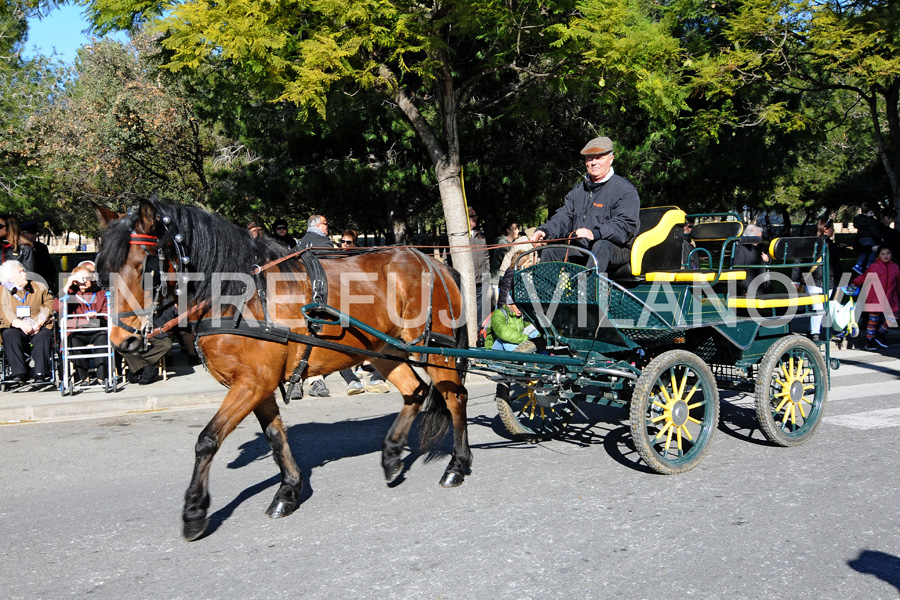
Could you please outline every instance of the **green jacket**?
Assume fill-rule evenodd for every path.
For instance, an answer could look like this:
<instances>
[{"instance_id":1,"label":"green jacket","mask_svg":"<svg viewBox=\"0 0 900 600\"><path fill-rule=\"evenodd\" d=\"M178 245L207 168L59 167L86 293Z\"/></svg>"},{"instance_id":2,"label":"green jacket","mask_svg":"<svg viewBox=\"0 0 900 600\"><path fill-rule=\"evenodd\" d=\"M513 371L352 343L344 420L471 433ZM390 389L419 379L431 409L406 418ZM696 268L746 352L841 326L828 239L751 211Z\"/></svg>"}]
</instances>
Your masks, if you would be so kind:
<instances>
[{"instance_id":1,"label":"green jacket","mask_svg":"<svg viewBox=\"0 0 900 600\"><path fill-rule=\"evenodd\" d=\"M493 311L490 322L490 327L485 337L485 348L491 348L495 340L499 339L505 342L519 344L530 338L523 333L526 326L525 319L521 316L517 316L509 310L507 306L503 306Z\"/></svg>"}]
</instances>

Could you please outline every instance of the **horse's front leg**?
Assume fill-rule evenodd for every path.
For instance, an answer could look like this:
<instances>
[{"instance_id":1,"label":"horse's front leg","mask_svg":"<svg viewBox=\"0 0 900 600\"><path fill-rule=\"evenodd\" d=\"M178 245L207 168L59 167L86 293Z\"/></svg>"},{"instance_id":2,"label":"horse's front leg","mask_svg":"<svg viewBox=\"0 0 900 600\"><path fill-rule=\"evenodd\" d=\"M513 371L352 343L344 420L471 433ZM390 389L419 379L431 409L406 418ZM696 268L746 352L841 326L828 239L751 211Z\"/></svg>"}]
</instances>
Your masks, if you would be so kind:
<instances>
[{"instance_id":1,"label":"horse's front leg","mask_svg":"<svg viewBox=\"0 0 900 600\"><path fill-rule=\"evenodd\" d=\"M230 389L218 411L199 435L195 450L195 463L192 478L185 495L185 502L183 512L183 536L190 542L202 536L208 525L207 513L210 503L208 488L209 469L213 458L225 439L244 418L253 410L254 402L248 400L240 386L235 386Z\"/></svg>"},{"instance_id":2,"label":"horse's front leg","mask_svg":"<svg viewBox=\"0 0 900 600\"><path fill-rule=\"evenodd\" d=\"M298 506L303 483L302 475L292 455L283 422L273 395L254 411L257 418L272 449L274 458L281 471L282 482L272 502L266 511L267 515L272 518L278 518L290 515Z\"/></svg>"}]
</instances>

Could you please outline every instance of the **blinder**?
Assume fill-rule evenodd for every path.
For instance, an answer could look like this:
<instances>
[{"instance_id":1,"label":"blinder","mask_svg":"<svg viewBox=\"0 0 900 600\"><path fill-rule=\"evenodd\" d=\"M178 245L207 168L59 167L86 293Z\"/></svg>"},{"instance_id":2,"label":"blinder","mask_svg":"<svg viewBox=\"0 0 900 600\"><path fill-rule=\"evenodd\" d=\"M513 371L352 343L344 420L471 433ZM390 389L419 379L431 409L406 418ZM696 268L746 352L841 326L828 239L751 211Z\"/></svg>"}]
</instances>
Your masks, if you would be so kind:
<instances>
[{"instance_id":1,"label":"blinder","mask_svg":"<svg viewBox=\"0 0 900 600\"><path fill-rule=\"evenodd\" d=\"M174 293L179 296L183 291L180 285L182 281L181 275L191 259L185 255L182 244L184 237L178 233L172 236L171 244L174 248L175 256L167 248L167 244L161 244L158 235L142 234L131 231L129 245L142 246L145 253L142 266L144 283L149 275L152 288L151 306L141 309L117 313L114 319L115 325L133 334L141 335L145 351L149 346L149 335L154 329L154 316L159 312L163 299L168 296L169 290L167 279L162 276L162 270L167 263L173 267L177 277ZM121 317L132 317L144 317L144 324L140 330L121 321ZM164 215L156 221L167 231L172 219Z\"/></svg>"}]
</instances>

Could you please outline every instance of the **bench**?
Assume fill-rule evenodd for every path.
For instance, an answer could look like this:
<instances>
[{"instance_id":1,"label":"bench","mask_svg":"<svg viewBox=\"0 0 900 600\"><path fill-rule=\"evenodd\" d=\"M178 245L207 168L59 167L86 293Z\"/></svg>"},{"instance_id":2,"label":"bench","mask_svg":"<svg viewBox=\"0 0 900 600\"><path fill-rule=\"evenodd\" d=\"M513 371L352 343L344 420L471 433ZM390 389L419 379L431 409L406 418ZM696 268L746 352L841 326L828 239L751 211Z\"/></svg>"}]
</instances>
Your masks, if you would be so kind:
<instances>
[{"instance_id":1,"label":"bench","mask_svg":"<svg viewBox=\"0 0 900 600\"><path fill-rule=\"evenodd\" d=\"M773 239L769 245L770 262L766 267L767 271L793 268L797 266L824 267L824 252L825 246L823 240L817 237L782 237ZM826 294L809 294L792 290L774 293L758 294L752 297L734 296L728 298L728 308L741 309L774 310L823 305L827 299Z\"/></svg>"}]
</instances>

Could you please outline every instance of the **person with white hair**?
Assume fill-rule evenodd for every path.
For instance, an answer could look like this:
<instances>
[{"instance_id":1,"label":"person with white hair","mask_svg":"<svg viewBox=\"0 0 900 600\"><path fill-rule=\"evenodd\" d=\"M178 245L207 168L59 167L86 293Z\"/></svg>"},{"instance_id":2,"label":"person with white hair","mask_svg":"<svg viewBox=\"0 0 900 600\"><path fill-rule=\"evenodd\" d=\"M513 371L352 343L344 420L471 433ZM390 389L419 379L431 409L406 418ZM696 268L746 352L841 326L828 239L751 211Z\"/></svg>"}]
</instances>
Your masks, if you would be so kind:
<instances>
[{"instance_id":1,"label":"person with white hair","mask_svg":"<svg viewBox=\"0 0 900 600\"><path fill-rule=\"evenodd\" d=\"M23 384L29 379L29 368L25 360L25 351L29 343L33 346L32 356L35 366L33 379L36 383L49 381L51 353L53 340L53 312L54 298L45 284L29 280L24 266L19 261L9 260L0 265L0 329L7 361L10 367L11 376L10 381L14 384Z\"/></svg>"}]
</instances>

